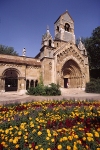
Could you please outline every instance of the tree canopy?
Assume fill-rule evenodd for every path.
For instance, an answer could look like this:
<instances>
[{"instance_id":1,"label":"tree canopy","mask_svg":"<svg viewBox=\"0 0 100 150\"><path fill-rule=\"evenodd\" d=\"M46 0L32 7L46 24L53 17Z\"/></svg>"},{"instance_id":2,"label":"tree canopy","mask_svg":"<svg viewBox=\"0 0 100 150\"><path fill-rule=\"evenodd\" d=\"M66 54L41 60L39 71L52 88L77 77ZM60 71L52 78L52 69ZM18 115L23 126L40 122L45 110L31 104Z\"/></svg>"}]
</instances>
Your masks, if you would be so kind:
<instances>
[{"instance_id":1,"label":"tree canopy","mask_svg":"<svg viewBox=\"0 0 100 150\"><path fill-rule=\"evenodd\" d=\"M19 54L15 51L13 47L3 46L5 45L0 45L0 54L13 55L14 55L18 56Z\"/></svg>"},{"instance_id":2,"label":"tree canopy","mask_svg":"<svg viewBox=\"0 0 100 150\"><path fill-rule=\"evenodd\" d=\"M100 69L100 26L96 28L95 28L92 33L90 37L88 38L81 38L82 41L85 46L86 49L88 54L89 59L89 63L90 69ZM78 40L75 42L78 43Z\"/></svg>"},{"instance_id":3,"label":"tree canopy","mask_svg":"<svg viewBox=\"0 0 100 150\"><path fill-rule=\"evenodd\" d=\"M85 41L85 45L91 59L90 65L91 63L90 67L91 65L91 69L100 69L100 26L96 28L95 28L92 33L92 36L91 37L86 39Z\"/></svg>"},{"instance_id":4,"label":"tree canopy","mask_svg":"<svg viewBox=\"0 0 100 150\"><path fill-rule=\"evenodd\" d=\"M90 77L93 78L100 78L100 26L99 26L93 30L91 36L88 38L83 38L82 36L81 40L83 44L84 44L87 51L88 56L89 60ZM76 45L78 45L79 41L79 39L76 40Z\"/></svg>"}]
</instances>

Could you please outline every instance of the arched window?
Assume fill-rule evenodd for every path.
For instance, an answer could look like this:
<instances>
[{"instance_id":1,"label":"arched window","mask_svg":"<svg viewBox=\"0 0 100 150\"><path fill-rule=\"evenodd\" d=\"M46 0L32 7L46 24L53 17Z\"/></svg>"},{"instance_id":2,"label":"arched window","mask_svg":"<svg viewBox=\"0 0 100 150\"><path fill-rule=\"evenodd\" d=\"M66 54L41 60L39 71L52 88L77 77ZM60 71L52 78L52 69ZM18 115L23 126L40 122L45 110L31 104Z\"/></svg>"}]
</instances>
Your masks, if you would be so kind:
<instances>
[{"instance_id":1,"label":"arched window","mask_svg":"<svg viewBox=\"0 0 100 150\"><path fill-rule=\"evenodd\" d=\"M26 80L26 91L29 87L29 80Z\"/></svg>"},{"instance_id":2,"label":"arched window","mask_svg":"<svg viewBox=\"0 0 100 150\"><path fill-rule=\"evenodd\" d=\"M59 26L57 26L57 31L59 31Z\"/></svg>"},{"instance_id":3,"label":"arched window","mask_svg":"<svg viewBox=\"0 0 100 150\"><path fill-rule=\"evenodd\" d=\"M65 25L65 31L68 31L69 33L70 26L67 22Z\"/></svg>"},{"instance_id":4,"label":"arched window","mask_svg":"<svg viewBox=\"0 0 100 150\"><path fill-rule=\"evenodd\" d=\"M35 83L35 88L37 86L38 82L38 80L36 80Z\"/></svg>"},{"instance_id":5,"label":"arched window","mask_svg":"<svg viewBox=\"0 0 100 150\"><path fill-rule=\"evenodd\" d=\"M30 87L34 87L34 82L35 81L31 80L30 85Z\"/></svg>"},{"instance_id":6,"label":"arched window","mask_svg":"<svg viewBox=\"0 0 100 150\"><path fill-rule=\"evenodd\" d=\"M49 46L51 46L51 42L52 43L50 39L49 41Z\"/></svg>"}]
</instances>

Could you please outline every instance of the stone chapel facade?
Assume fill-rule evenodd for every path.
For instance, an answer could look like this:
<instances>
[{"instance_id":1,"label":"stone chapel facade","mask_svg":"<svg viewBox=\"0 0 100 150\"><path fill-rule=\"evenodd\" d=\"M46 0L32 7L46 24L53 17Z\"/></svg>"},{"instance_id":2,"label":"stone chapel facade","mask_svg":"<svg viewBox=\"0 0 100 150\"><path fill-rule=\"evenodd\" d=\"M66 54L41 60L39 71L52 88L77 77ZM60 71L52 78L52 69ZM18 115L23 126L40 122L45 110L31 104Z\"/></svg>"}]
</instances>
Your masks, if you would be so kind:
<instances>
[{"instance_id":1,"label":"stone chapel facade","mask_svg":"<svg viewBox=\"0 0 100 150\"><path fill-rule=\"evenodd\" d=\"M22 56L20 56L0 55L0 91L17 91L24 92L30 87L36 87L39 81L40 75L42 75L44 85L48 85L51 83L57 83L63 88L85 88L85 84L90 81L89 80L89 66L88 61L87 52L85 48L80 39L80 41L77 48L75 41L74 26L74 22L73 20L67 11L66 12L59 16L59 18L54 22L55 36L53 40L48 27L46 32L43 36L42 39L42 48L41 48L39 53L37 54L35 58L26 57L25 54Z\"/></svg>"}]
</instances>

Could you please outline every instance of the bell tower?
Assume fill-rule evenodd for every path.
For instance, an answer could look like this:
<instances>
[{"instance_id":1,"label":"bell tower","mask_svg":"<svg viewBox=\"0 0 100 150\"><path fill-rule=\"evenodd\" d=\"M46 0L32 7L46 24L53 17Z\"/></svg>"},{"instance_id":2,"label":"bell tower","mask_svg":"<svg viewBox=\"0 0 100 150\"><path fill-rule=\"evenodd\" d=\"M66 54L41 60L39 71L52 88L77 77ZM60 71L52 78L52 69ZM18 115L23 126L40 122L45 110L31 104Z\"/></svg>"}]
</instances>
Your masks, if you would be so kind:
<instances>
[{"instance_id":1,"label":"bell tower","mask_svg":"<svg viewBox=\"0 0 100 150\"><path fill-rule=\"evenodd\" d=\"M67 42L70 42L75 44L75 40L74 29L74 22L70 15L69 14L67 10L66 12L59 16L59 17L54 24L55 28L55 40L59 40Z\"/></svg>"}]
</instances>

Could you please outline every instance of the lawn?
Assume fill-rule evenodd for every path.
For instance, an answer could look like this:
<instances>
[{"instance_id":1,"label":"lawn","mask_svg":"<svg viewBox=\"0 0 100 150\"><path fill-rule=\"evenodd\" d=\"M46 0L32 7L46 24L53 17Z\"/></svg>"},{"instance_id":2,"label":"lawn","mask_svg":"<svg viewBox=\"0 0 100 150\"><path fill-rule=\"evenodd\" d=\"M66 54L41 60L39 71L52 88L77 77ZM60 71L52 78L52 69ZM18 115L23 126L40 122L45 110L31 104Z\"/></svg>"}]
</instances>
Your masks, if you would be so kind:
<instances>
[{"instance_id":1,"label":"lawn","mask_svg":"<svg viewBox=\"0 0 100 150\"><path fill-rule=\"evenodd\" d=\"M0 150L100 150L100 101L78 100L64 100L60 101L46 101L38 102L40 101L35 102L31 102L23 104L19 104L3 106L0 106Z\"/></svg>"}]
</instances>

